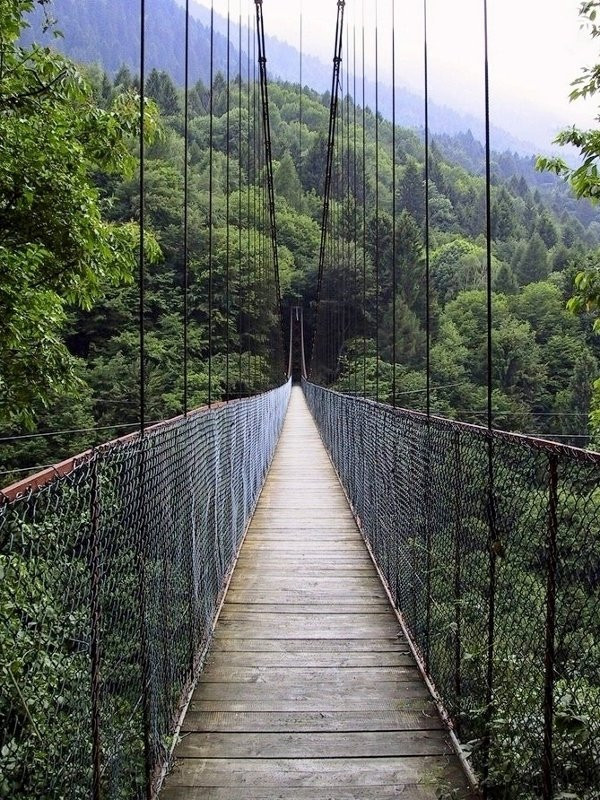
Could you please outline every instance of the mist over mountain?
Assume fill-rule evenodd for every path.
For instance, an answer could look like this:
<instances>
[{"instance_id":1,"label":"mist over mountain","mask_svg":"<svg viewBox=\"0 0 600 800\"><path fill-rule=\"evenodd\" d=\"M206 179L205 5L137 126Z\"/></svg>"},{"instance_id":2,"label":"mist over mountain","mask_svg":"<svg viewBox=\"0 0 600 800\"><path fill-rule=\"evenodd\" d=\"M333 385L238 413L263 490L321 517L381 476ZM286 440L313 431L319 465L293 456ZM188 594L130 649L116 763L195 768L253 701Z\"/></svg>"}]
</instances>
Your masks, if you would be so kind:
<instances>
[{"instance_id":1,"label":"mist over mountain","mask_svg":"<svg viewBox=\"0 0 600 800\"><path fill-rule=\"evenodd\" d=\"M112 75L124 64L137 72L139 68L140 28L137 12L132 14L131 0L54 0L49 9L64 37L56 39L51 32L43 33L43 14L39 10L31 17L31 26L23 38L26 45L34 41L52 45L77 61L99 63ZM184 50L185 0L150 0L147 6L146 39L146 68L164 70L180 85L184 82ZM197 2L192 2L190 33L190 79L192 83L200 79L205 82L209 81L210 10ZM474 115L464 114L444 105L430 103L430 124L433 133L453 135L471 131L476 139L483 141L484 121ZM267 36L268 69L271 77L298 84L300 55L297 48L276 38ZM396 92L397 124L417 129L423 129L424 120L422 95L399 86ZM318 92L329 92L331 85L331 65L307 54L303 60L303 83ZM524 155L547 149L547 142L533 143L524 141L503 129L494 126L492 131L493 147L499 151L508 150ZM215 12L215 71L225 71L227 55L227 20ZM238 73L238 16L231 21L231 51L232 74ZM379 105L381 114L390 120L392 115L392 91L384 87L380 89ZM248 27L245 19L242 30L242 76L247 76ZM375 82L366 80L366 104L373 108L375 104ZM351 75L350 85L352 91L353 79Z\"/></svg>"},{"instance_id":2,"label":"mist over mountain","mask_svg":"<svg viewBox=\"0 0 600 800\"><path fill-rule=\"evenodd\" d=\"M430 102L430 122L432 132L452 135L469 131L482 142L485 135L484 120L476 115L459 112L443 104ZM299 70L300 54L297 48L275 37L267 37L267 53L270 73L275 77L294 83L299 83ZM399 85L396 89L396 116L399 125L419 129L424 127L424 96ZM331 64L304 53L303 60L303 84L322 93L331 89ZM527 155L540 150L547 150L547 142L535 144L524 140L497 126L493 126L492 134L494 147L498 150L513 150L518 153ZM379 99L379 110L385 118L392 119L392 88L380 86ZM211 15L210 9L198 2L191 0L190 11L194 19L208 27ZM376 96L376 82L367 79L365 87L366 104L374 109ZM215 29L226 35L227 19L215 13ZM357 100L362 100L362 76L356 81L359 88ZM185 0L174 0L181 8L185 7ZM243 29L243 41L247 41L247 28ZM350 89L352 94L353 78L351 74L350 79ZM234 21L237 28L237 17Z\"/></svg>"},{"instance_id":3,"label":"mist over mountain","mask_svg":"<svg viewBox=\"0 0 600 800\"><path fill-rule=\"evenodd\" d=\"M135 73L139 73L140 27L138 8L132 13L132 0L53 0L47 12L56 20L56 27L44 33L44 13L38 8L30 17L30 26L21 39L26 46L34 42L52 46L78 62L97 62L112 76L125 64ZM154 68L167 72L177 84L183 85L185 64L184 42L185 12L174 0L151 0L147 7L146 34L146 68L148 72ZM202 23L194 19L190 22L190 37L189 70L191 82L208 82L210 73L210 30ZM216 32L214 44L215 71L225 71L227 55L227 39ZM238 52L231 44L231 61L237 65ZM63 35L56 37L53 30L57 30Z\"/></svg>"}]
</instances>

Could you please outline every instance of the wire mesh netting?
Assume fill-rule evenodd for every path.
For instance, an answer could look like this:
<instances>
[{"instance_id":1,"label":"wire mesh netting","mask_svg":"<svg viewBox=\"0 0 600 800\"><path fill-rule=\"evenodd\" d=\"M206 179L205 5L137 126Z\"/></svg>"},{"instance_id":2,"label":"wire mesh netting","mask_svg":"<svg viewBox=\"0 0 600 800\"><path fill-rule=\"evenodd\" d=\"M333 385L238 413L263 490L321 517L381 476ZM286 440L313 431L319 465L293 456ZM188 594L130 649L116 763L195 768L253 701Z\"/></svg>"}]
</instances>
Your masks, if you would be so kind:
<instances>
[{"instance_id":1,"label":"wire mesh netting","mask_svg":"<svg viewBox=\"0 0 600 800\"><path fill-rule=\"evenodd\" d=\"M102 798L129 800L145 797L167 762L178 718L208 642L222 593L277 443L289 397L289 383L276 390L166 423L139 436L111 443L83 457L69 474L0 506L0 797L52 800Z\"/></svg>"},{"instance_id":2,"label":"wire mesh netting","mask_svg":"<svg viewBox=\"0 0 600 800\"><path fill-rule=\"evenodd\" d=\"M480 777L487 796L498 798L570 797L597 799L600 795L600 455L474 426L401 410L304 383L306 398L370 547L454 727Z\"/></svg>"}]
</instances>

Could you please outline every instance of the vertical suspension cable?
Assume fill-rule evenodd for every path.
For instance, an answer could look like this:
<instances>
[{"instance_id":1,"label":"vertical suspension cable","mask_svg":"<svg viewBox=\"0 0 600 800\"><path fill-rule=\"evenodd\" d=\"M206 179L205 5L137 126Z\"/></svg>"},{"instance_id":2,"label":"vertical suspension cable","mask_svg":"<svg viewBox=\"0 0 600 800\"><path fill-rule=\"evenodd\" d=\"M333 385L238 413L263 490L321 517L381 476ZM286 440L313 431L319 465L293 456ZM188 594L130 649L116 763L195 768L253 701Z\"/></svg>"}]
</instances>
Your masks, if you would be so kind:
<instances>
[{"instance_id":1,"label":"vertical suspension cable","mask_svg":"<svg viewBox=\"0 0 600 800\"><path fill-rule=\"evenodd\" d=\"M253 46L252 56L253 70L252 97L252 211L252 252L253 274L253 293L255 304L258 302L258 288L257 239L257 198L256 194L257 176L257 95L256 86L257 82L256 65L256 32L254 28L254 34L252 38ZM261 352L256 346L253 361L253 379L254 389L256 390L258 379L258 360ZM255 29L254 18L252 24Z\"/></svg>"},{"instance_id":2,"label":"vertical suspension cable","mask_svg":"<svg viewBox=\"0 0 600 800\"><path fill-rule=\"evenodd\" d=\"M397 385L397 348L396 344L397 328L397 249L396 245L397 223L397 200L396 196L397 190L396 146L396 48L395 25L395 0L392 0L392 127L392 363L393 367L392 374L392 406L396 407Z\"/></svg>"},{"instance_id":3,"label":"vertical suspension cable","mask_svg":"<svg viewBox=\"0 0 600 800\"><path fill-rule=\"evenodd\" d=\"M425 145L424 176L425 180L425 265L426 305L426 407L427 421L426 428L425 489L424 519L425 529L426 571L426 634L425 663L426 671L430 673L431 646L432 587L431 582L432 550L430 516L431 426L431 313L430 290L430 160L429 99L428 19L428 0L423 1L424 47L424 85Z\"/></svg>"},{"instance_id":4,"label":"vertical suspension cable","mask_svg":"<svg viewBox=\"0 0 600 800\"><path fill-rule=\"evenodd\" d=\"M483 777L484 797L488 796L489 761L491 745L491 732L494 709L494 694L495 620L497 553L498 547L495 516L493 446L492 430L493 426L493 370L492 333L493 319L492 296L492 220L491 197L491 134L490 101L489 46L488 1L484 0L483 10L484 16L484 77L485 99L485 177L486 209L486 295L487 317L487 372L488 488L489 554L489 602L486 683L486 716L483 749L484 764Z\"/></svg>"},{"instance_id":5,"label":"vertical suspension cable","mask_svg":"<svg viewBox=\"0 0 600 800\"><path fill-rule=\"evenodd\" d=\"M353 306L355 311L354 316L353 334L356 340L358 331L358 313L357 306L359 293L358 286L358 195L357 177L358 173L357 152L357 52L356 29L356 10L353 21L353 191L354 195L353 212L354 265L354 295ZM354 352L353 361L354 365L354 395L358 395L358 363L357 352Z\"/></svg>"},{"instance_id":6,"label":"vertical suspension cable","mask_svg":"<svg viewBox=\"0 0 600 800\"><path fill-rule=\"evenodd\" d=\"M350 28L348 24L346 31L346 140L346 187L345 242L346 257L345 262L345 273L350 271L351 257L350 222L351 214L351 182L350 159L350 143L351 139L350 134ZM350 300L347 296L344 307L344 341L351 330L350 307ZM348 390L350 387L350 377L348 374Z\"/></svg>"},{"instance_id":7,"label":"vertical suspension cable","mask_svg":"<svg viewBox=\"0 0 600 800\"><path fill-rule=\"evenodd\" d=\"M375 0L375 307L376 329L376 365L375 398L378 403L380 395L380 267L379 258L380 254L379 239L380 222L379 217L379 206L380 202L379 191L379 101L379 46L378 23L378 12L379 0Z\"/></svg>"},{"instance_id":8,"label":"vertical suspension cable","mask_svg":"<svg viewBox=\"0 0 600 800\"><path fill-rule=\"evenodd\" d=\"M302 149L303 139L302 135L303 115L303 5L301 0L300 7L299 34L299 137L298 141L299 147L299 151L298 162L301 174L303 163ZM299 208L300 210L300 202L302 198L302 186L300 186Z\"/></svg>"},{"instance_id":9,"label":"vertical suspension cable","mask_svg":"<svg viewBox=\"0 0 600 800\"><path fill-rule=\"evenodd\" d=\"M139 316L140 383L139 409L140 417L140 436L144 437L146 426L146 399L145 386L146 382L145 315L145 116L146 10L146 0L140 0L140 102L139 183L140 205L139 228ZM140 605L140 663L144 743L145 791L146 800L152 800L152 767L151 716L151 676L149 660L146 612L146 550L145 521L142 513L141 521L140 540L137 545L138 590ZM142 512L144 507L145 472L145 452L142 448L139 453L138 470L138 502Z\"/></svg>"},{"instance_id":10,"label":"vertical suspension cable","mask_svg":"<svg viewBox=\"0 0 600 800\"><path fill-rule=\"evenodd\" d=\"M247 237L246 250L246 295L249 306L252 300L251 283L251 169L250 165L251 155L251 90L250 86L251 74L251 31L250 14L248 14L247 21L247 116L246 170L247 172L246 211ZM250 392L252 377L252 361L250 335L246 330L247 358L248 363L247 367L248 393Z\"/></svg>"},{"instance_id":11,"label":"vertical suspension cable","mask_svg":"<svg viewBox=\"0 0 600 800\"><path fill-rule=\"evenodd\" d=\"M429 110L429 63L428 40L428 0L423 0L424 26L424 91L425 157L424 166L425 188L425 279L426 301L426 413L429 420L431 414L431 303L430 280L430 139Z\"/></svg>"},{"instance_id":12,"label":"vertical suspension cable","mask_svg":"<svg viewBox=\"0 0 600 800\"><path fill-rule=\"evenodd\" d=\"M243 307L244 303L243 286L242 229L242 148L243 144L242 129L242 0L239 1L238 34L238 251L237 255L238 263L238 324L239 346L238 369L238 395L242 395L243 367Z\"/></svg>"},{"instance_id":13,"label":"vertical suspension cable","mask_svg":"<svg viewBox=\"0 0 600 800\"><path fill-rule=\"evenodd\" d=\"M231 95L230 91L231 71L231 25L230 0L228 0L227 11L227 46L226 69L226 81L227 85L226 94L226 210L226 268L225 272L226 314L226 354L225 399L229 403L230 395L230 245L230 169L231 164L230 155L230 113Z\"/></svg>"},{"instance_id":14,"label":"vertical suspension cable","mask_svg":"<svg viewBox=\"0 0 600 800\"><path fill-rule=\"evenodd\" d=\"M208 215L209 269L208 305L208 406L212 406L212 392L213 370L212 358L213 354L213 209L214 153L213 143L214 131L214 0L211 1L210 49L210 66L209 70L210 80L209 109L209 199Z\"/></svg>"},{"instance_id":15,"label":"vertical suspension cable","mask_svg":"<svg viewBox=\"0 0 600 800\"><path fill-rule=\"evenodd\" d=\"M189 314L189 162L189 51L190 15L189 0L186 0L185 11L184 73L184 196L183 219L183 269L184 273L183 288L183 409L184 417L188 415L189 408L188 389L188 336Z\"/></svg>"},{"instance_id":16,"label":"vertical suspension cable","mask_svg":"<svg viewBox=\"0 0 600 800\"><path fill-rule=\"evenodd\" d=\"M343 41L343 25L346 0L337 0L337 15L331 91L327 153L327 160L324 193L319 261L317 295L316 304L316 321L314 327L311 354L311 371L313 363L318 325L324 267L327 248L327 239L328 225L330 218L330 205L332 181L332 173L334 165L334 158L335 140L339 93L339 79Z\"/></svg>"},{"instance_id":17,"label":"vertical suspension cable","mask_svg":"<svg viewBox=\"0 0 600 800\"><path fill-rule=\"evenodd\" d=\"M362 11L362 246L363 252L362 256L363 308L363 397L367 397L367 270L366 237L366 225L367 221L366 208L367 196L366 183L367 179L366 158L366 60L364 4L363 0Z\"/></svg>"},{"instance_id":18,"label":"vertical suspension cable","mask_svg":"<svg viewBox=\"0 0 600 800\"><path fill-rule=\"evenodd\" d=\"M146 426L146 401L145 386L146 382L145 323L145 185L145 62L146 40L146 5L145 0L140 0L140 108L139 175L139 193L140 197L139 224L139 272L138 276L139 286L139 354L140 364L139 395L140 433L144 434Z\"/></svg>"},{"instance_id":19,"label":"vertical suspension cable","mask_svg":"<svg viewBox=\"0 0 600 800\"><path fill-rule=\"evenodd\" d=\"M343 96L344 76L344 62L340 66L340 81L339 90L342 95L341 106L338 111L339 117L338 131L336 171L337 223L338 230L336 239L337 247L337 269L341 271L341 294L338 286L338 300L335 307L337 328L337 346L333 355L333 378L337 373L337 367L343 341L343 313L346 284L344 249L344 231L343 220L345 196L344 183L345 135L344 100Z\"/></svg>"},{"instance_id":20,"label":"vertical suspension cable","mask_svg":"<svg viewBox=\"0 0 600 800\"><path fill-rule=\"evenodd\" d=\"M487 427L491 432L493 425L493 380L492 337L493 314L492 303L492 227L491 204L491 136L490 107L489 54L488 3L484 0L484 54L485 61L484 70L485 92L485 132L486 220L486 293L487 315Z\"/></svg>"}]
</instances>

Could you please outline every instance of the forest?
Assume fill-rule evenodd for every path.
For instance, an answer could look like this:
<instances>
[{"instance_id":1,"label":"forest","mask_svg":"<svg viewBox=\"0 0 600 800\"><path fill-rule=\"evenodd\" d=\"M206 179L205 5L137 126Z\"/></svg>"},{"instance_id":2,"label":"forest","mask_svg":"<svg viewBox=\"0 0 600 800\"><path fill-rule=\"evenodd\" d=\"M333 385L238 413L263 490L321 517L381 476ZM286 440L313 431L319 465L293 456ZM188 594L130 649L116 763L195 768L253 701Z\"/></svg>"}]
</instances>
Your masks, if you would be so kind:
<instances>
[{"instance_id":1,"label":"forest","mask_svg":"<svg viewBox=\"0 0 600 800\"><path fill-rule=\"evenodd\" d=\"M4 484L138 428L142 405L147 425L218 400L250 396L283 383L286 365L267 208L265 155L254 53L233 49L212 75L191 85L187 101L176 78L155 68L147 73L142 98L140 77L131 69L76 63L52 50L18 43L32 0L17 0L0 19L2 54L0 69L0 477ZM480 423L486 407L486 193L482 148L472 134L434 137L428 155L429 197L425 193L424 131L398 127L351 95L347 74L339 107L326 261L318 316L316 307L330 95L273 79L269 87L280 283L285 313L296 304L304 307L307 352L317 325L310 377L344 392L423 411L425 401L428 315L431 338L431 410L439 416ZM573 193L556 176L533 172L533 162L511 153L492 154L492 373L494 426L596 449L600 444L600 344L597 318L600 229L593 206ZM88 528L93 505L68 482L57 483L58 502L3 517L0 604L6 611L2 642L11 642L11 661L2 663L0 719L10 738L0 753L0 796L38 797L48 785L45 759L57 764L72 745L72 728L87 684ZM491 781L498 797L528 774L538 779L539 667L530 667L526 681L515 665L539 662L547 566L542 553L548 505L545 461L515 458L499 448L499 518L506 541L498 541L500 634L495 666L506 694L499 693ZM565 786L592 800L584 777L598 769L592 749L597 736L597 541L593 535L598 491L592 464L565 471L556 482L560 505L561 570L558 579L560 643L556 750ZM465 530L465 584L458 603L448 598L454 564L444 547L454 534L450 516L440 504L432 581L440 662L451 652L456 614L462 623L466 707L481 745L485 708L475 707L481 682L482 612L487 599L488 516L485 468L461 483L471 502L457 517ZM118 758L138 781L142 758L136 684L141 675L135 638L115 613L105 658L126 662L130 674L109 682L106 694L113 705L105 725L119 743ZM108 555L110 577L128 575L118 591L105 587L102 608L136 609L137 549L129 528L134 482L120 481L119 447L112 473L101 476L113 550ZM440 460L439 492L452 492L454 450L446 447ZM157 591L151 616L179 626L187 612L173 604L171 620ZM467 464L487 464L477 433L461 452ZM163 539L147 568L157 574L169 563ZM414 553L420 529L417 524L404 544ZM144 122L144 170L140 176L141 108ZM73 773L81 798L90 776ZM541 164L565 175L568 167L549 161ZM55 719L47 714L55 695L60 709ZM430 265L429 316L424 275ZM526 732L515 745L515 721ZM87 751L72 763L89 763Z\"/></svg>"},{"instance_id":2,"label":"forest","mask_svg":"<svg viewBox=\"0 0 600 800\"><path fill-rule=\"evenodd\" d=\"M124 66L112 76L96 65L76 65L55 54L54 69L69 71L68 85L48 101L58 118L77 85L77 103L97 120L129 113L118 165L86 152L86 126L71 135L84 161L95 213L123 248L121 262L94 277L93 291L82 282L41 286L34 270L27 284L29 301L35 308L52 290L55 307L37 333L57 345L47 359L70 374L23 388L30 365L19 371L9 349L2 352L0 468L4 485L30 468L50 464L134 427L138 420L139 366L135 225L140 205L132 113L140 79ZM566 199L565 185L554 178L526 180L526 159L493 153L494 423L499 428L559 437L564 442L586 447L595 433L589 425L600 351L588 314L576 316L566 309L575 277L585 265L596 266L600 227L587 200ZM346 95L340 103L330 246L336 262L326 272L323 296L330 307L344 305L342 334L327 381L338 387L390 400L392 338L391 258L397 253L396 344L398 404L422 409L425 372L424 146L422 132L396 128L396 243L392 248L392 125ZM215 287L213 398L249 394L273 381L265 347L276 322L261 315L267 284L253 285L259 271L256 255L268 253L267 221L260 209L265 196L257 85L238 76L257 72L249 57L231 49L229 88L222 68L215 71L210 122L211 86L196 81L189 94L189 309L190 401L193 407L206 403L208 392L206 289L209 271ZM433 139L430 155L431 375L433 412L463 420L480 422L485 407L484 300L485 264L483 150L471 135ZM146 152L145 201L150 266L146 274L147 419L154 422L182 411L183 312L183 92L167 73L151 70L145 85L151 134ZM301 122L299 85L271 81L270 96L281 284L286 305L303 304L309 330L315 303L329 96L303 87ZM4 188L3 241L29 238L21 213L9 211L11 181L32 182L40 162L14 160ZM53 217L47 201L53 189L46 183L42 202L34 195L24 198L45 223ZM5 136L19 136L14 118L2 120ZM38 154L46 170L61 152ZM212 252L207 254L209 203L212 215ZM350 300L340 295L354 280L355 294ZM37 345L19 340L25 356ZM33 108L28 119L39 120L39 109ZM260 317L271 333L255 325ZM67 112L78 120L78 107ZM66 168L54 177L64 181ZM214 192L209 198L209 171Z\"/></svg>"}]
</instances>

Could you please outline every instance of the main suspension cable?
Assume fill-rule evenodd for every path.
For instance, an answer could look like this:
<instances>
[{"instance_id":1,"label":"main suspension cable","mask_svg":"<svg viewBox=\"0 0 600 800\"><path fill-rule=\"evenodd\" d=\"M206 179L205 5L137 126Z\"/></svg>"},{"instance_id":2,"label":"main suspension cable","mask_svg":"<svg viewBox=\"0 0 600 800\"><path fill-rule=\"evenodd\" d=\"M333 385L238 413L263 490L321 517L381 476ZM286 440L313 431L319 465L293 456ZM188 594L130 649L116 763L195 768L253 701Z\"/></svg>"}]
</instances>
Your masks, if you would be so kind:
<instances>
[{"instance_id":1,"label":"main suspension cable","mask_svg":"<svg viewBox=\"0 0 600 800\"><path fill-rule=\"evenodd\" d=\"M255 0L257 17L257 24L258 54L260 70L260 82L262 105L263 128L265 163L267 176L267 186L272 253L276 296L279 309L280 329L283 337L284 318L281 294L278 249L278 243L272 154L271 131L268 86L266 49L262 0Z\"/></svg>"},{"instance_id":2,"label":"main suspension cable","mask_svg":"<svg viewBox=\"0 0 600 800\"><path fill-rule=\"evenodd\" d=\"M336 125L338 110L340 68L342 59L344 13L345 9L345 0L337 0L337 14L330 103L327 149L326 174L325 178L319 259L316 305L316 317L314 325L310 362L310 369L312 373L321 300L322 286L327 244L327 234L330 212L330 205L335 142Z\"/></svg>"}]
</instances>

